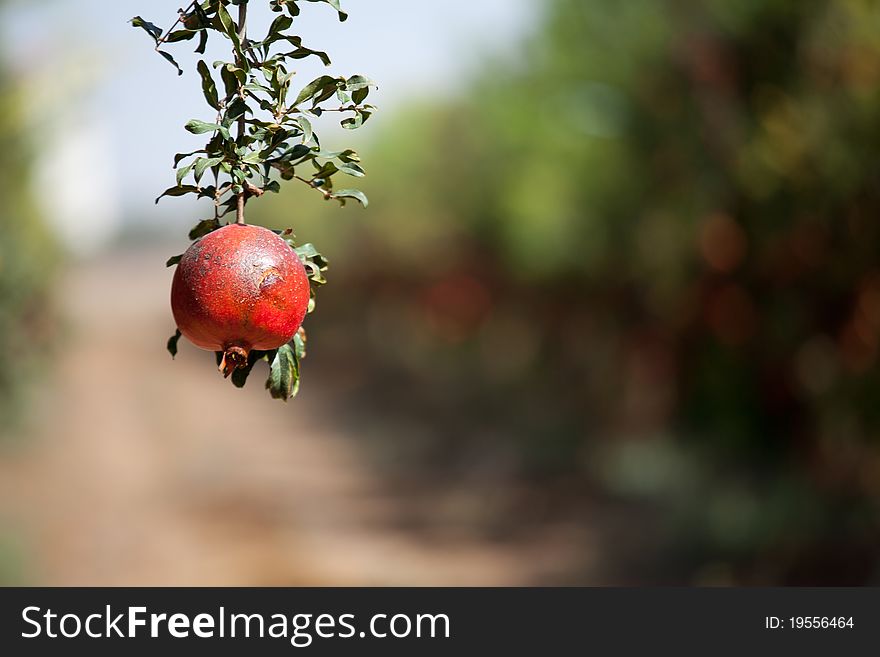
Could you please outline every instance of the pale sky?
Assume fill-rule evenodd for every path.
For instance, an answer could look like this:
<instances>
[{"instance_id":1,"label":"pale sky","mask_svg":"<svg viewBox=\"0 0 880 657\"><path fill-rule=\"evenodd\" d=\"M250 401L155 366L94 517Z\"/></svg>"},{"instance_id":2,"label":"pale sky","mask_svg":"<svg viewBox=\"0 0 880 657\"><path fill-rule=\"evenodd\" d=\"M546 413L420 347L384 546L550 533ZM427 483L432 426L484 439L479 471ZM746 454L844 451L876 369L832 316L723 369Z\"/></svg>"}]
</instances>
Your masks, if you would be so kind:
<instances>
[{"instance_id":1,"label":"pale sky","mask_svg":"<svg viewBox=\"0 0 880 657\"><path fill-rule=\"evenodd\" d=\"M201 141L181 128L189 118L211 118L194 71L194 43L179 44L172 50L187 72L182 78L153 51L149 37L131 28L126 21L136 14L167 28L184 0L49 0L39 3L14 1L3 12L4 50L12 66L29 85L33 119L45 128L38 131L44 156L42 177L70 176L47 203L56 215L64 205L95 209L95 222L111 225L121 221L161 221L165 213L153 207L152 198L174 182L170 161L175 152L197 148ZM334 61L329 70L311 61L298 72L300 87L322 72L343 75L362 73L374 79L381 87L371 99L381 110L355 139L354 146L369 139L369 133L389 119L395 109L410 101L452 95L488 55L516 55L516 45L532 23L535 3L524 0L450 0L427 2L408 0L342 0L351 17L340 24L328 5L304 3L298 31L305 45L328 52ZM263 34L274 15L257 0L248 19L253 34ZM207 61L224 57L222 50L208 51ZM92 198L83 198L83 187L96 189ZM64 134L78 133L80 138L66 139ZM79 188L77 198L64 197ZM85 177L94 185L82 185ZM346 146L354 135L347 134Z\"/></svg>"}]
</instances>

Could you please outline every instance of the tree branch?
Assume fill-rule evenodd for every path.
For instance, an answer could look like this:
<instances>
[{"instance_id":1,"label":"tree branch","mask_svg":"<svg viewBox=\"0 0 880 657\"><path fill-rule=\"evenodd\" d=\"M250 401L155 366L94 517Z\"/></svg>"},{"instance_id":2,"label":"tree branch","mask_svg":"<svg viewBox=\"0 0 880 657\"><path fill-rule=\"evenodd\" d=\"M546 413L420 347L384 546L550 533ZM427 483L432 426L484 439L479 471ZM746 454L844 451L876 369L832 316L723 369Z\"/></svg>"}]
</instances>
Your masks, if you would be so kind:
<instances>
[{"instance_id":1,"label":"tree branch","mask_svg":"<svg viewBox=\"0 0 880 657\"><path fill-rule=\"evenodd\" d=\"M246 45L247 33L247 3L239 4L238 21L238 33L239 39L243 47ZM242 190L237 196L236 224L245 225L246 186L242 185ZM244 111L238 120L238 139L243 138L246 132L246 115ZM239 83L239 94L243 96L243 87ZM243 67L244 62L238 61L238 66ZM237 54L235 59L240 60Z\"/></svg>"},{"instance_id":2,"label":"tree branch","mask_svg":"<svg viewBox=\"0 0 880 657\"><path fill-rule=\"evenodd\" d=\"M156 50L158 51L161 46L167 42L167 40L174 30L177 25L182 23L185 17L193 7L196 1L194 1L184 10L179 10L177 21L167 30L165 34L160 36L156 43Z\"/></svg>"}]
</instances>

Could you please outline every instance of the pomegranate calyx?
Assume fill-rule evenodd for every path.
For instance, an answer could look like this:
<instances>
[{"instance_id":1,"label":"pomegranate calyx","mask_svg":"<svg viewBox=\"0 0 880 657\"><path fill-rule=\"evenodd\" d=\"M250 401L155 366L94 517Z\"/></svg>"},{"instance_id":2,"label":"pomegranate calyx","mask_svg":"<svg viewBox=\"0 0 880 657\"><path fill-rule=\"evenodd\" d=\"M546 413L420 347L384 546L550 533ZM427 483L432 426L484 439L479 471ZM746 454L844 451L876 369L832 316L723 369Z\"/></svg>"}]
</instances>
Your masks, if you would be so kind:
<instances>
[{"instance_id":1,"label":"pomegranate calyx","mask_svg":"<svg viewBox=\"0 0 880 657\"><path fill-rule=\"evenodd\" d=\"M248 350L238 345L232 345L225 348L221 362L219 366L219 371L223 374L224 378L228 378L236 369L240 369L247 366L248 358Z\"/></svg>"}]
</instances>

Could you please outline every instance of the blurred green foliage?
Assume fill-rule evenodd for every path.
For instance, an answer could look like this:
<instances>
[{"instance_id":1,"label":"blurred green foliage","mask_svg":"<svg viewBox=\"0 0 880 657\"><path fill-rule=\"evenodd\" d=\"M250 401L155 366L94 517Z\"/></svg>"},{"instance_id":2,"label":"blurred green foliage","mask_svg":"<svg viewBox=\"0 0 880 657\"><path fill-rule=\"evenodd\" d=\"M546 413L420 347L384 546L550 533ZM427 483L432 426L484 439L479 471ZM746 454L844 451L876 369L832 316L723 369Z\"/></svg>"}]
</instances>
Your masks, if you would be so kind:
<instances>
[{"instance_id":1,"label":"blurred green foliage","mask_svg":"<svg viewBox=\"0 0 880 657\"><path fill-rule=\"evenodd\" d=\"M0 196L5 204L0 217L0 337L0 351L4 356L4 365L0 370L0 435L17 418L26 384L33 376L40 351L48 344L51 331L49 283L57 266L58 254L50 237L42 224L31 195L31 176L27 124L23 110L24 103L15 84L4 71L0 71Z\"/></svg>"},{"instance_id":2,"label":"blurred green foliage","mask_svg":"<svg viewBox=\"0 0 880 657\"><path fill-rule=\"evenodd\" d=\"M490 62L461 99L432 99L408 110L380 138L366 186L373 200L366 221L321 241L357 293L335 301L338 320L364 326L338 365L352 383L350 401L376 422L357 425L401 471L501 484L532 480L546 501L535 512L540 519L557 513L595 524L578 494L629 508L607 538L620 563L616 581L782 583L875 582L880 564L880 432L878 358L880 331L880 6L868 0L832 2L766 0L634 1L552 0L536 33L509 61ZM521 505L506 522L531 526Z\"/></svg>"}]
</instances>

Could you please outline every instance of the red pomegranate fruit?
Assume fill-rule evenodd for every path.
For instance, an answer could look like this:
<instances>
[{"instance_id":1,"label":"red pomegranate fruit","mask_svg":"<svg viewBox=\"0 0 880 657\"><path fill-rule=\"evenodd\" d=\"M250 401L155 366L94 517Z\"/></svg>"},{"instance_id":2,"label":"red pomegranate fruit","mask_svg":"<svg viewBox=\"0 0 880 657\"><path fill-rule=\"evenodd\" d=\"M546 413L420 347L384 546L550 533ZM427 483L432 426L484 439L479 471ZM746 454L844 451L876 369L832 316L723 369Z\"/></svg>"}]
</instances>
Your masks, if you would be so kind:
<instances>
[{"instance_id":1,"label":"red pomegranate fruit","mask_svg":"<svg viewBox=\"0 0 880 657\"><path fill-rule=\"evenodd\" d=\"M287 242L269 229L252 225L230 224L210 233L193 243L182 256L174 275L171 292L171 303L174 318L181 333L198 347L224 353L220 368L225 377L237 368L245 366L250 350L272 350L289 342L297 332L306 314L310 296L309 280L300 259Z\"/></svg>"}]
</instances>

